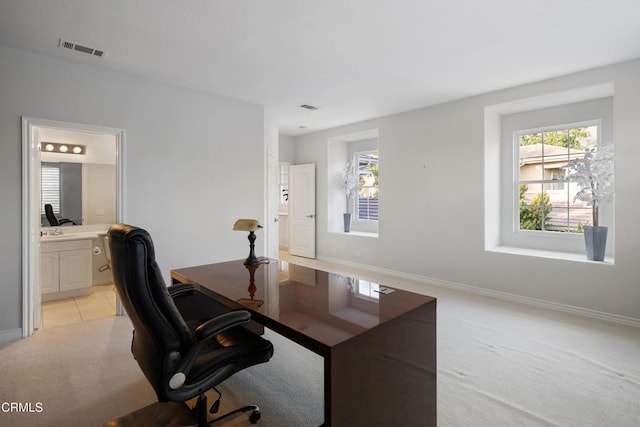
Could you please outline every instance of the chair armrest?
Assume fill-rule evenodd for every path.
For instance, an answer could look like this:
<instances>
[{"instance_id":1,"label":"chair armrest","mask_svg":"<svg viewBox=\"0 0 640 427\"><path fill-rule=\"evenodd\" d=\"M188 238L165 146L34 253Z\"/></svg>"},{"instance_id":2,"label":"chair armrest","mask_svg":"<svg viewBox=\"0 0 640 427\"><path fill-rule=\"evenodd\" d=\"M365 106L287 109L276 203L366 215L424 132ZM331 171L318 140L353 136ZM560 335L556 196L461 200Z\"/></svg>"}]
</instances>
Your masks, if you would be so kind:
<instances>
[{"instance_id":1,"label":"chair armrest","mask_svg":"<svg viewBox=\"0 0 640 427\"><path fill-rule=\"evenodd\" d=\"M249 322L251 318L250 313L244 310L239 310L235 311L229 312L208 320L200 325L195 330L195 336L199 341L203 341L214 335L222 332L230 328L244 324Z\"/></svg>"},{"instance_id":2,"label":"chair armrest","mask_svg":"<svg viewBox=\"0 0 640 427\"><path fill-rule=\"evenodd\" d=\"M243 310L238 310L223 314L214 318L208 320L197 327L195 333L197 340L190 349L190 351L185 355L176 371L172 376L169 382L170 388L175 390L182 387L202 348L208 339L226 330L250 322L250 312Z\"/></svg>"},{"instance_id":3,"label":"chair armrest","mask_svg":"<svg viewBox=\"0 0 640 427\"><path fill-rule=\"evenodd\" d=\"M180 283L167 287L170 297L174 298L181 295L188 294L192 294L196 290L196 286L190 283Z\"/></svg>"}]
</instances>

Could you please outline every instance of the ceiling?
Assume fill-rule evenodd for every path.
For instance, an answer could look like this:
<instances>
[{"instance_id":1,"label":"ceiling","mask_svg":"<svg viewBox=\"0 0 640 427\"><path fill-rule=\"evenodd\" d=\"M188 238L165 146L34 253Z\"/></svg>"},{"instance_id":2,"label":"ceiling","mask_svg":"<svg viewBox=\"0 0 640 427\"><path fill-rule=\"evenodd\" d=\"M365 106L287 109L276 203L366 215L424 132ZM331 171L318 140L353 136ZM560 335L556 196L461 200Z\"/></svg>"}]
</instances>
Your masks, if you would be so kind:
<instances>
[{"instance_id":1,"label":"ceiling","mask_svg":"<svg viewBox=\"0 0 640 427\"><path fill-rule=\"evenodd\" d=\"M0 44L89 64L263 105L275 118L282 134L297 135L453 100L640 57L640 2L636 0L219 0L0 0ZM108 52L102 59L58 47L60 38ZM318 106L316 111L300 108L301 104Z\"/></svg>"}]
</instances>

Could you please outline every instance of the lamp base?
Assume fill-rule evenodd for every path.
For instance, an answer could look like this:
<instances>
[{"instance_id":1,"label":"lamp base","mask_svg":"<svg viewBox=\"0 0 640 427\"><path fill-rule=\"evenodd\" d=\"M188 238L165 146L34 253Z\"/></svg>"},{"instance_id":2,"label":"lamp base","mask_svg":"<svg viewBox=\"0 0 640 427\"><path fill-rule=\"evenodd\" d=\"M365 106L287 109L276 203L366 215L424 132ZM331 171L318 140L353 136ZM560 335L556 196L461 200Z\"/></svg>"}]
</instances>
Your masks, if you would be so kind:
<instances>
[{"instance_id":1,"label":"lamp base","mask_svg":"<svg viewBox=\"0 0 640 427\"><path fill-rule=\"evenodd\" d=\"M251 255L247 258L245 260L243 264L246 265L257 265L261 263L260 259L258 259L255 255L249 254Z\"/></svg>"},{"instance_id":2,"label":"lamp base","mask_svg":"<svg viewBox=\"0 0 640 427\"><path fill-rule=\"evenodd\" d=\"M244 264L245 265L253 265L260 264L260 260L255 256L254 247L255 247L254 243L257 237L253 231L249 231L248 239L250 243L250 252L249 256L245 259Z\"/></svg>"}]
</instances>

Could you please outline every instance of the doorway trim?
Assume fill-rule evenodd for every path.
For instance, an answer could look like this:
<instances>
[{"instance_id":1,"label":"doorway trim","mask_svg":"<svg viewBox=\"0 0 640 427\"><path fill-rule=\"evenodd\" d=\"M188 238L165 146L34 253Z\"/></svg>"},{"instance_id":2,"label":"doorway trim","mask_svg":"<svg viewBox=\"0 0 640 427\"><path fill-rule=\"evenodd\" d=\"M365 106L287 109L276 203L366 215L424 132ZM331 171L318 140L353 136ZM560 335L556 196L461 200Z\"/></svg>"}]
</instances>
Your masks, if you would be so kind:
<instances>
[{"instance_id":1,"label":"doorway trim","mask_svg":"<svg viewBox=\"0 0 640 427\"><path fill-rule=\"evenodd\" d=\"M27 337L33 334L34 328L34 301L36 290L39 290L39 239L40 219L39 210L36 218L36 193L40 188L40 184L36 178L38 174L36 168L40 166L40 149L39 142L35 140L35 128L50 128L113 135L116 141L116 222L124 222L124 160L125 130L121 129L49 120L23 116L22 121L22 338ZM116 307L116 312L119 316L123 311L117 298Z\"/></svg>"}]
</instances>

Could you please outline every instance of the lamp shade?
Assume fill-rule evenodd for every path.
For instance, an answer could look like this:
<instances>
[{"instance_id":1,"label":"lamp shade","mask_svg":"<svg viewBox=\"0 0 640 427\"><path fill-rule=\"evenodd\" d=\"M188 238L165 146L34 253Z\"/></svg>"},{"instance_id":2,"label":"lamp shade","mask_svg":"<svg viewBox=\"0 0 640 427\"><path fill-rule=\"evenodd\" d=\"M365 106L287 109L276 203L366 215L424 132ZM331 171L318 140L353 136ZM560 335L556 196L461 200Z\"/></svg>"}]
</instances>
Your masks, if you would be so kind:
<instances>
[{"instance_id":1,"label":"lamp shade","mask_svg":"<svg viewBox=\"0 0 640 427\"><path fill-rule=\"evenodd\" d=\"M263 227L259 223L259 221L255 219L239 219L234 223L233 230L240 231L255 231Z\"/></svg>"}]
</instances>

